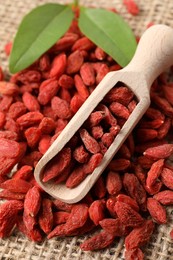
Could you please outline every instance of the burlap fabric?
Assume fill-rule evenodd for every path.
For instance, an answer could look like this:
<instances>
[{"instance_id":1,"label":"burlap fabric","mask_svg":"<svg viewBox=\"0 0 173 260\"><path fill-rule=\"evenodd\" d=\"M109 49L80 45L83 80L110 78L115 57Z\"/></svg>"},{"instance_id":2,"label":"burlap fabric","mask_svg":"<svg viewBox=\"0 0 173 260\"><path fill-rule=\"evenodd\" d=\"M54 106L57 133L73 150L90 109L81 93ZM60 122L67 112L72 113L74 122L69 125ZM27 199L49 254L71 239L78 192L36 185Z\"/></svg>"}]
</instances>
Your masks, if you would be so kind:
<instances>
[{"instance_id":1,"label":"burlap fabric","mask_svg":"<svg viewBox=\"0 0 173 260\"><path fill-rule=\"evenodd\" d=\"M55 259L58 260L94 260L119 260L124 259L124 243L123 239L119 240L115 240L114 244L110 248L97 252L84 252L80 250L79 245L87 236L67 238L62 239L58 238L45 241L41 243L35 243L30 241L20 233L14 230L13 234L9 239L0 239L0 259L7 259L12 260L23 259L40 260L44 259L51 260ZM140 14L135 17L127 13L126 9L123 5L121 0L81 0L81 4L88 6L94 6L110 8L114 7L124 18L130 24L136 35L141 35L144 31L150 22L156 23L163 23L173 27L173 0L136 0L140 9ZM66 3L70 1L56 0L0 0L0 58L2 67L4 68L7 74L9 73L8 68L8 60L4 52L4 45L8 42L12 40L16 32L18 26L23 16L33 8L44 3L50 2ZM158 227L147 246L145 246L144 251L146 256L145 260L173 260L173 243L169 237L169 233L173 226L173 209L169 208L169 223L166 225L162 225Z\"/></svg>"}]
</instances>

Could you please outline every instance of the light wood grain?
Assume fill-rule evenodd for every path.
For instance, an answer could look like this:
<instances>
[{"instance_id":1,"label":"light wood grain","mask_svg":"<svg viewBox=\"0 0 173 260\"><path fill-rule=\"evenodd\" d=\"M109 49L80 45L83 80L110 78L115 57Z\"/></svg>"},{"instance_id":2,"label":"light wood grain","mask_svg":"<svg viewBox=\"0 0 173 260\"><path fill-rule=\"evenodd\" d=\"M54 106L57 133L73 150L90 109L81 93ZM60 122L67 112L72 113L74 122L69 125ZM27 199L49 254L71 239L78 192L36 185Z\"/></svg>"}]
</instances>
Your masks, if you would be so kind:
<instances>
[{"instance_id":1,"label":"light wood grain","mask_svg":"<svg viewBox=\"0 0 173 260\"><path fill-rule=\"evenodd\" d=\"M141 118L149 106L150 104L150 88L156 77L173 64L173 29L165 25L156 25L149 28L143 35L139 43L135 54L131 62L126 67L119 71L108 73L102 81L92 93L68 124L51 146L38 163L34 171L35 178L39 185L48 193L54 197L69 203L74 203L82 199L86 195L112 159L127 137ZM42 172L45 166L66 144L82 125L97 105L111 89L115 86L117 82L122 82L132 90L138 99L138 104L109 148L105 154L101 163L80 185L72 189L67 188L64 184L54 184L53 182L45 183L42 182Z\"/></svg>"}]
</instances>

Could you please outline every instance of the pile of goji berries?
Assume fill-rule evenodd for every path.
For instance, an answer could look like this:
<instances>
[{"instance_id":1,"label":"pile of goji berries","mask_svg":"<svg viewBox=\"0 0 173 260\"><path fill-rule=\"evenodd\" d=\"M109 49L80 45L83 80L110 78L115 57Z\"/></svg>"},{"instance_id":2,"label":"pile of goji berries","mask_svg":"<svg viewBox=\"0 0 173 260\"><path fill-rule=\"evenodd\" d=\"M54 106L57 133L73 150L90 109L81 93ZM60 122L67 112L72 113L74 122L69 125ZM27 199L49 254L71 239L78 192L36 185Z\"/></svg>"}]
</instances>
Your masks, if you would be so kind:
<instances>
[{"instance_id":1,"label":"pile of goji berries","mask_svg":"<svg viewBox=\"0 0 173 260\"><path fill-rule=\"evenodd\" d=\"M166 74L161 75L154 83L151 90L151 105L142 119L115 156L89 193L78 203L70 205L52 198L37 185L33 175L34 168L39 160L93 90L109 71L121 69L103 50L96 46L79 31L75 20L68 31L58 42L30 67L12 76L8 82L4 80L4 73L0 69L0 160L1 164L0 171L0 198L6 200L0 207L0 238L8 237L15 226L30 239L37 242L57 236L70 236L84 234L92 230L98 231L80 245L83 250L98 250L114 244L117 237L125 237L125 259L143 259L144 257L141 247L148 242L157 224L165 224L168 220L165 206L173 205L173 168L169 161L173 152L173 144L171 144L173 115L173 83L168 82ZM103 139L102 144L96 140L96 146L89 147L96 150L93 154L98 154L102 156L111 142L112 134L116 135L132 110L135 106L136 102L132 97L126 105L121 101L126 99L113 100L114 96L110 91L109 96L112 102L118 102L121 109L116 115L115 111L117 107L112 105L108 107L103 104L90 117L86 123L91 128L82 129L80 133L81 137L86 136L92 140ZM76 159L79 163L86 163L89 159L85 141L77 147L73 146L73 159L68 165L74 164ZM55 178L56 182L64 181L69 175L68 167L64 166L64 158L62 153L58 161L65 173ZM104 126L109 121L107 127L109 133L105 132L101 124L94 124L100 120L104 120ZM17 163L17 168L11 176L10 172ZM121 85L114 89L125 89L129 91L126 87ZM79 144L75 136L73 143ZM109 120L115 120L113 126ZM65 154L70 152L67 146ZM170 235L173 239L173 230Z\"/></svg>"},{"instance_id":2,"label":"pile of goji berries","mask_svg":"<svg viewBox=\"0 0 173 260\"><path fill-rule=\"evenodd\" d=\"M100 164L104 155L127 120L137 103L131 90L119 83L115 85L97 106L77 132L75 134L57 155L48 163L43 171L42 181L47 182L51 180L57 184L65 181L67 188L73 188L80 184L85 179L88 174L94 173L95 168ZM91 66L91 64L85 63L85 68ZM80 73L84 70L82 65ZM84 74L88 77L89 74ZM59 107L57 104L55 108ZM94 77L94 70L93 75Z\"/></svg>"}]
</instances>

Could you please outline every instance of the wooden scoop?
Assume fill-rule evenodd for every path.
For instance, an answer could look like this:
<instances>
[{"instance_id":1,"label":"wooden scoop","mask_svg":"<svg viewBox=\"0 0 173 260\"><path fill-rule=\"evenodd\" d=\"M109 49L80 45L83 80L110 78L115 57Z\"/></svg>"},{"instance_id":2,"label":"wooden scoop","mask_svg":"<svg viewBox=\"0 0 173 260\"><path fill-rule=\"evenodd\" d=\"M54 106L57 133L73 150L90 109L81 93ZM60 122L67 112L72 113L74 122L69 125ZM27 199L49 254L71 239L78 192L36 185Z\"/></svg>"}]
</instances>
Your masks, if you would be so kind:
<instances>
[{"instance_id":1,"label":"wooden scoop","mask_svg":"<svg viewBox=\"0 0 173 260\"><path fill-rule=\"evenodd\" d=\"M58 137L37 164L34 172L35 178L38 183L48 194L65 202L70 203L75 203L82 199L88 192L109 163L130 133L146 111L150 104L150 88L154 80L167 68L173 64L173 29L165 25L155 25L146 30L146 31L141 38L134 56L130 63L124 68L116 72L109 72L100 83L73 117ZM138 104L129 117L112 144L105 154L100 165L94 170L92 174L88 175L84 181L76 187L71 189L67 188L64 183L60 184L54 184L53 182L43 183L42 180L42 172L45 166L54 156L58 154L61 150L87 119L91 113L104 97L118 82L122 82L130 88L136 96L138 100Z\"/></svg>"}]
</instances>

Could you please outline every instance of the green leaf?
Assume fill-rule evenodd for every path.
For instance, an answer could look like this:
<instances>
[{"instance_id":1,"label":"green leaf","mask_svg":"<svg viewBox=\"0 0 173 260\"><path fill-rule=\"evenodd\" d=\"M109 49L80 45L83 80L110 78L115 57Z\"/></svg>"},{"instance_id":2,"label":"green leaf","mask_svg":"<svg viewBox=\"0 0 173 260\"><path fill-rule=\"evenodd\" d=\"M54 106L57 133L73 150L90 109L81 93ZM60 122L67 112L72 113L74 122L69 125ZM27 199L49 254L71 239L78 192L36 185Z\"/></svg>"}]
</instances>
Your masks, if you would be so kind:
<instances>
[{"instance_id":1,"label":"green leaf","mask_svg":"<svg viewBox=\"0 0 173 260\"><path fill-rule=\"evenodd\" d=\"M137 45L136 40L132 31L128 25L120 16L115 13L102 9L86 8L82 7L80 12L79 23L79 27L82 32L92 41L101 48L115 60L119 64L123 67L129 63L133 56Z\"/></svg>"},{"instance_id":2,"label":"green leaf","mask_svg":"<svg viewBox=\"0 0 173 260\"><path fill-rule=\"evenodd\" d=\"M30 13L25 16L20 25L17 33L15 37L13 45L12 52L10 56L10 63L9 65L11 73L15 73L23 69L28 67L30 65L35 61L56 42L68 29L74 16L73 12L70 6L66 5L54 4L46 4L33 9Z\"/></svg>"}]
</instances>

